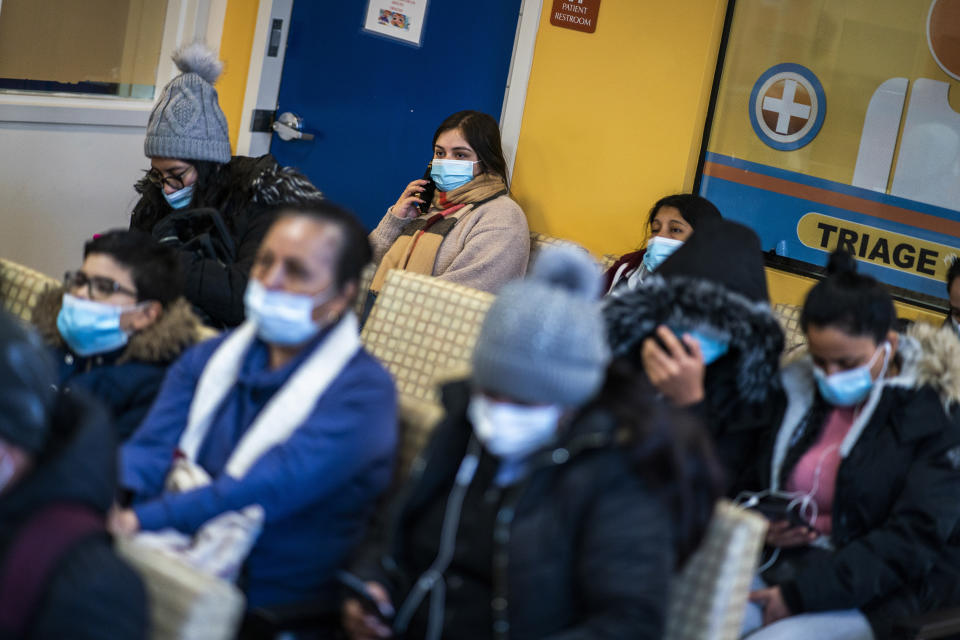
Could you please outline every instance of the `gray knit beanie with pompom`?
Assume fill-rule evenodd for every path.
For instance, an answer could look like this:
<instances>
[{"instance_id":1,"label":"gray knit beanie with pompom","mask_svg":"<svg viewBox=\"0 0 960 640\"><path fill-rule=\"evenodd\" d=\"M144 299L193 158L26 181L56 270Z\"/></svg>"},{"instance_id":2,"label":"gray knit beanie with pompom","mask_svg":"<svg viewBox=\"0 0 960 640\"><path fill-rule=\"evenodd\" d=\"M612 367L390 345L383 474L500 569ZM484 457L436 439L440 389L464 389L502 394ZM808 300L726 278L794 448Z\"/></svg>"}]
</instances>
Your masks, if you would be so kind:
<instances>
[{"instance_id":1,"label":"gray knit beanie with pompom","mask_svg":"<svg viewBox=\"0 0 960 640\"><path fill-rule=\"evenodd\" d=\"M602 384L610 356L599 299L602 288L601 271L592 258L584 251L572 246L542 248L527 278L509 283L503 288L486 315L473 355L473 382L484 391L499 394L531 404L553 404L570 407L583 405L595 395Z\"/></svg>"},{"instance_id":2,"label":"gray knit beanie with pompom","mask_svg":"<svg viewBox=\"0 0 960 640\"><path fill-rule=\"evenodd\" d=\"M218 94L213 84L221 74L222 64L214 53L201 43L194 43L181 48L174 53L173 60L182 73L167 84L153 109L148 122L144 148L145 155L151 158L158 157L226 163L231 160L231 153L227 121L218 103Z\"/></svg>"}]
</instances>

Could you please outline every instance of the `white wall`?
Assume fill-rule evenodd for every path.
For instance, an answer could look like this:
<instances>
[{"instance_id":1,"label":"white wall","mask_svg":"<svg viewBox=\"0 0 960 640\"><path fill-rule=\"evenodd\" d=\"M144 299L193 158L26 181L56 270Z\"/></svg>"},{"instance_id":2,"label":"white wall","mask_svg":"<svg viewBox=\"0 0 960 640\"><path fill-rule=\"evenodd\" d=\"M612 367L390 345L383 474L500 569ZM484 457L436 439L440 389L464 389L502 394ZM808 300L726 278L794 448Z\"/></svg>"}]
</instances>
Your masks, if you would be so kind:
<instances>
[{"instance_id":1,"label":"white wall","mask_svg":"<svg viewBox=\"0 0 960 640\"><path fill-rule=\"evenodd\" d=\"M150 165L142 153L145 128L153 100L32 94L0 91L0 256L29 266L57 278L81 264L83 243L95 233L129 225L129 215L137 197L132 185ZM214 51L219 49L227 0L168 0L156 81L157 92L178 73L169 55L179 44L202 38Z\"/></svg>"},{"instance_id":2,"label":"white wall","mask_svg":"<svg viewBox=\"0 0 960 640\"><path fill-rule=\"evenodd\" d=\"M81 265L83 243L95 233L112 228L129 226L129 214L136 199L132 186L149 164L143 154L144 126L115 126L100 124L69 124L34 122L13 122L0 120L0 256L21 263L58 278L67 270Z\"/></svg>"}]
</instances>

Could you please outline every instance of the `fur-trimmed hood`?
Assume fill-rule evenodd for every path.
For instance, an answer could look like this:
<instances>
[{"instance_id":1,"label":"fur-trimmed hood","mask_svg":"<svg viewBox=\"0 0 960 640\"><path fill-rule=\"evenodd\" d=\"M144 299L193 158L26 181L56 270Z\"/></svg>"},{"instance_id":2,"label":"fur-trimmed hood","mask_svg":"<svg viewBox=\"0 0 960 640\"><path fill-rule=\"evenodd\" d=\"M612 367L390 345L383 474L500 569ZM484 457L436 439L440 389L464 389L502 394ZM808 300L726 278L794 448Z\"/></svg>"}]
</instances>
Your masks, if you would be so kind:
<instances>
[{"instance_id":1,"label":"fur-trimmed hood","mask_svg":"<svg viewBox=\"0 0 960 640\"><path fill-rule=\"evenodd\" d=\"M736 384L741 398L750 402L763 402L771 391L771 381L775 380L784 343L783 331L766 302L755 302L714 282L674 275L668 281L656 274L650 274L636 290L607 300L604 311L610 345L614 358L634 354L641 342L661 324L687 331L697 329L729 339L729 357L735 358Z\"/></svg>"},{"instance_id":2,"label":"fur-trimmed hood","mask_svg":"<svg viewBox=\"0 0 960 640\"><path fill-rule=\"evenodd\" d=\"M203 326L187 301L181 297L166 308L160 318L152 325L140 332L130 336L128 344L116 364L134 361L162 364L169 363L176 359L188 348L202 339ZM49 289L41 294L34 312L33 321L37 329L47 344L57 348L67 348L57 328L57 317L61 307L64 290L60 287Z\"/></svg>"}]
</instances>

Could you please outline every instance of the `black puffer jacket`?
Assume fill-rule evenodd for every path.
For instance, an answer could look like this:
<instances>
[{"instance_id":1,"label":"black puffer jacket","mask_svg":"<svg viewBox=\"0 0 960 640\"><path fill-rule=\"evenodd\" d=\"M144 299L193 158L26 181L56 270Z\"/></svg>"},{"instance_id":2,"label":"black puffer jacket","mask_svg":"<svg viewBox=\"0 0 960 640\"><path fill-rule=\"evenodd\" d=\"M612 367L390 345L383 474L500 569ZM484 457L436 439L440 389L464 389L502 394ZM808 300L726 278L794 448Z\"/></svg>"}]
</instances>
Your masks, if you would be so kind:
<instances>
[{"instance_id":1,"label":"black puffer jacket","mask_svg":"<svg viewBox=\"0 0 960 640\"><path fill-rule=\"evenodd\" d=\"M955 407L960 398L960 345L949 328L939 332L927 325L917 325L901 340L898 355L900 371L896 377L886 379L875 401L868 399L845 442L847 452L837 471L833 509L832 552L814 548L784 552L777 564L764 576L771 584L779 584L792 613L858 608L867 616L878 638L895 638L894 623L919 613L960 604L960 424L944 411L944 400ZM810 358L802 357L782 372L789 405L772 447L759 466L766 482L753 488L783 487L803 454L817 441L830 408L817 394Z\"/></svg>"},{"instance_id":2,"label":"black puffer jacket","mask_svg":"<svg viewBox=\"0 0 960 640\"><path fill-rule=\"evenodd\" d=\"M17 532L39 510L54 503L79 504L105 516L115 493L116 451L108 419L102 410L80 394L63 395L54 417L51 438L32 472L0 498L0 558L5 558L9 547L17 539ZM105 533L79 541L59 563L46 587L29 636L36 639L131 640L147 637L146 595L139 577L115 555L109 538Z\"/></svg>"},{"instance_id":3,"label":"black puffer jacket","mask_svg":"<svg viewBox=\"0 0 960 640\"><path fill-rule=\"evenodd\" d=\"M243 298L256 251L275 217L276 209L283 204L304 202L321 196L315 187L302 175L279 166L272 156L265 155L258 158L236 157L216 170L209 184L202 186L187 209L174 212L164 199L161 189L144 178L134 186L141 197L133 210L130 228L150 233L168 245L171 231L178 237L173 244L179 251L185 278L185 295L206 323L219 329L239 325L244 319ZM208 214L194 224L185 222L174 229L168 228L171 213L182 218L189 211L206 214L205 209L218 211L229 236L221 242L214 230L208 228Z\"/></svg>"},{"instance_id":4,"label":"black puffer jacket","mask_svg":"<svg viewBox=\"0 0 960 640\"><path fill-rule=\"evenodd\" d=\"M581 417L558 446L537 456L527 479L507 489L498 511L493 537L492 601L477 602L477 607L491 607L492 631L469 629L471 635L497 638L571 640L593 638L659 639L662 635L669 586L675 563L670 512L665 502L632 471L624 451L613 444L613 420L596 410ZM468 383L456 383L443 389L447 418L438 426L429 446L414 466L413 475L397 503L383 543L373 545L355 571L366 579L379 581L390 589L395 605L400 606L418 576L410 568L411 533L421 514L432 504L446 499L473 434L466 415L470 394ZM462 637L467 633L445 633L445 637Z\"/></svg>"},{"instance_id":5,"label":"black puffer jacket","mask_svg":"<svg viewBox=\"0 0 960 640\"><path fill-rule=\"evenodd\" d=\"M768 304L762 301L752 301L720 284L704 279L675 276L665 279L656 273L647 277L637 290L607 299L604 312L611 346L615 356L627 356L639 363L642 344L661 324L682 331L707 328L729 337L729 351L706 368L705 399L689 409L700 417L711 433L719 459L726 469L731 484L738 480L740 470L751 465L759 453L758 445L766 440L766 433L778 423L784 404L782 388L777 374L784 341L783 333Z\"/></svg>"}]
</instances>

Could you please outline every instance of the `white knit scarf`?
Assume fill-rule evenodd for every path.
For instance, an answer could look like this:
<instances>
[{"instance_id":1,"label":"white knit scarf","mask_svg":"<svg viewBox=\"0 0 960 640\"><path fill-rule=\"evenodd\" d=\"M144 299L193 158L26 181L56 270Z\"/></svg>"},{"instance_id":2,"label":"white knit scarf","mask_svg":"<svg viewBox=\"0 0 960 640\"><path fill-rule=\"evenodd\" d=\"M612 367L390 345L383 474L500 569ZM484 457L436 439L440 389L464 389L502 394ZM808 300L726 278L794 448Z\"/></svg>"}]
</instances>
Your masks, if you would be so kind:
<instances>
[{"instance_id":1,"label":"white knit scarf","mask_svg":"<svg viewBox=\"0 0 960 640\"><path fill-rule=\"evenodd\" d=\"M357 318L349 311L331 331L322 344L297 370L259 413L234 450L227 463L226 472L235 479L241 479L261 456L274 446L286 441L311 413L316 403L360 348ZM256 325L249 321L239 327L214 353L201 374L190 408L187 426L180 439L179 448L185 459L195 463L201 446L207 435L216 412L236 382L244 358L256 335Z\"/></svg>"},{"instance_id":2,"label":"white knit scarf","mask_svg":"<svg viewBox=\"0 0 960 640\"><path fill-rule=\"evenodd\" d=\"M294 374L270 400L241 439L227 462L226 472L235 479L242 479L259 458L273 447L286 441L312 412L317 402L343 370L360 348L357 318L348 312L331 331L318 349L299 366ZM202 372L189 410L187 426L179 441L179 453L166 480L167 491L184 492L211 484L212 478L195 460L208 433L216 412L237 380L243 360L256 336L256 326L248 321L242 325L215 351ZM191 537L172 529L137 534L134 542L173 557L207 574L234 581L262 529L265 513L260 505L252 504L241 509L220 514L208 521Z\"/></svg>"}]
</instances>

